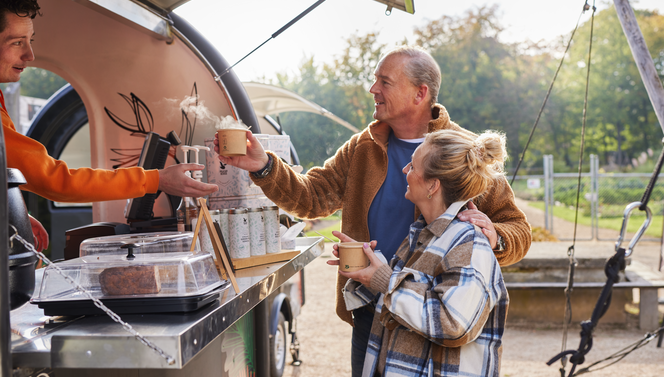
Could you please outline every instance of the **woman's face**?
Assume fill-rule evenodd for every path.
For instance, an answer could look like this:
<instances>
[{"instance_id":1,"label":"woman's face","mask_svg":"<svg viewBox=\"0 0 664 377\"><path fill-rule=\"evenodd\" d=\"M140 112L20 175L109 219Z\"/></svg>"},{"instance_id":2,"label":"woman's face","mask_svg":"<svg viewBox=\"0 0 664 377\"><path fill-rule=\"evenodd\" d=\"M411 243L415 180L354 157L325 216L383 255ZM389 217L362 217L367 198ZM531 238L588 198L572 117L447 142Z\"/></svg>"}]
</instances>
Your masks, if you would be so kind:
<instances>
[{"instance_id":1,"label":"woman's face","mask_svg":"<svg viewBox=\"0 0 664 377\"><path fill-rule=\"evenodd\" d=\"M427 143L422 143L415 151L412 156L411 162L404 167L402 171L406 176L408 185L405 197L407 199L419 206L419 203L427 200L428 193L428 186L423 178L423 159L429 151L429 147Z\"/></svg>"}]
</instances>

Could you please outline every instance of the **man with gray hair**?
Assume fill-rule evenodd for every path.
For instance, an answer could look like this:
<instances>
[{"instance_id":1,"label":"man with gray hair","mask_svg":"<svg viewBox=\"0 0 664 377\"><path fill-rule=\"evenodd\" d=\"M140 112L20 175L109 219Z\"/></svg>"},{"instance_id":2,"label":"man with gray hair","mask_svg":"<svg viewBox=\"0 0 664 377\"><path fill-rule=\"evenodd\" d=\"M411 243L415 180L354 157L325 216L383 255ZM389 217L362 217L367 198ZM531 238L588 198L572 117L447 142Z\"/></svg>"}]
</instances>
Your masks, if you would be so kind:
<instances>
[{"instance_id":1,"label":"man with gray hair","mask_svg":"<svg viewBox=\"0 0 664 377\"><path fill-rule=\"evenodd\" d=\"M403 46L390 51L381 58L375 71L375 80L370 90L375 100L374 121L363 131L353 136L321 167L312 168L304 175L296 173L272 152L266 152L248 131L247 155L239 157L219 157L222 162L250 171L254 183L261 187L266 196L283 209L301 218L310 219L328 216L342 208L342 231L333 233L342 241L377 241L377 247L389 261L407 235L411 223L419 217L420 211L404 196L408 184L401 169L411 161L411 156L426 134L440 129L452 129L470 133L452 121L444 107L436 103L441 80L440 69L434 59L424 50L418 47ZM531 230L522 211L516 207L513 193L506 179L502 178L494 183L490 191L458 216L463 221L469 221L481 228L489 240L500 265L505 266L521 260L529 249L531 240ZM337 279L337 313L341 319L354 326L352 340L352 363L353 377L361 374L373 316L373 308L347 311L342 291L347 279L339 275ZM328 264L339 264L336 260Z\"/></svg>"}]
</instances>

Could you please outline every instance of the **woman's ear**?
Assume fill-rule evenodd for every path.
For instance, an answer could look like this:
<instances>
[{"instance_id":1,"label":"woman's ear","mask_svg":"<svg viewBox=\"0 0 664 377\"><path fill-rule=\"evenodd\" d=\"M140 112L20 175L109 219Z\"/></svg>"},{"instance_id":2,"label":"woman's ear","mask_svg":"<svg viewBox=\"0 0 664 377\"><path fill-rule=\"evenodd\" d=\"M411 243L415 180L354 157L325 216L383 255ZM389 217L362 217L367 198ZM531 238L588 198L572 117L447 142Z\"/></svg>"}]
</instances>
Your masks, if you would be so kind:
<instances>
[{"instance_id":1,"label":"woman's ear","mask_svg":"<svg viewBox=\"0 0 664 377\"><path fill-rule=\"evenodd\" d=\"M428 184L428 190L429 194L433 195L433 194L437 193L441 186L441 184L439 180L437 179L431 179L429 183Z\"/></svg>"}]
</instances>

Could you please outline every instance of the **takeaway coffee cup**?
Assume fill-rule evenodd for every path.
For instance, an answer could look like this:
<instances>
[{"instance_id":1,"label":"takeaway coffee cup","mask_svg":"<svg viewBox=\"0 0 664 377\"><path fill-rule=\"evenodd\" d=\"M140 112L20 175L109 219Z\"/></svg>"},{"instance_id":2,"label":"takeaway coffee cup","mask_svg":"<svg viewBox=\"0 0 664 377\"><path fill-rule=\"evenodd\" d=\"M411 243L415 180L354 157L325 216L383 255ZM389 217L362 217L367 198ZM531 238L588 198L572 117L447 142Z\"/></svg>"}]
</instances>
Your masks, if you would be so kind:
<instances>
[{"instance_id":1,"label":"takeaway coffee cup","mask_svg":"<svg viewBox=\"0 0 664 377\"><path fill-rule=\"evenodd\" d=\"M363 242L343 242L338 244L339 250L339 261L340 259L339 269L344 272L354 272L366 268L369 264L368 258L363 250Z\"/></svg>"},{"instance_id":2,"label":"takeaway coffee cup","mask_svg":"<svg viewBox=\"0 0 664 377\"><path fill-rule=\"evenodd\" d=\"M219 141L219 155L230 157L235 156L242 156L246 155L247 138L246 137L247 129L218 129L217 133Z\"/></svg>"}]
</instances>

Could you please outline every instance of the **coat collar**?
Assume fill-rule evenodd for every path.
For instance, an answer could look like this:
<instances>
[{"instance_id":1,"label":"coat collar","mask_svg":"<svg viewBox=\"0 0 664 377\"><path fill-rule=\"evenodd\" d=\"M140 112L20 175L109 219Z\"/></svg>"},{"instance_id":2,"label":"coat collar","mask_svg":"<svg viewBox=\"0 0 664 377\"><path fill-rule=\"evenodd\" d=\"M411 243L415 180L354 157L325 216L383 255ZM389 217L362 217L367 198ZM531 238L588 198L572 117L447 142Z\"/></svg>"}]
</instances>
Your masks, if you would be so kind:
<instances>
[{"instance_id":1,"label":"coat collar","mask_svg":"<svg viewBox=\"0 0 664 377\"><path fill-rule=\"evenodd\" d=\"M449 225L456 217L460 211L465 210L468 200L455 202L450 205L444 213L437 218L430 224L426 227L437 237L441 237L444 232Z\"/></svg>"},{"instance_id":2,"label":"coat collar","mask_svg":"<svg viewBox=\"0 0 664 377\"><path fill-rule=\"evenodd\" d=\"M444 106L440 104L435 104L432 108L432 118L429 122L427 131L428 133L443 129L450 128L453 123L450 120L449 114ZM383 147L386 147L389 137L392 128L386 123L381 121L375 121L368 125L370 137Z\"/></svg>"}]
</instances>

